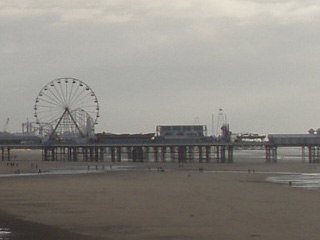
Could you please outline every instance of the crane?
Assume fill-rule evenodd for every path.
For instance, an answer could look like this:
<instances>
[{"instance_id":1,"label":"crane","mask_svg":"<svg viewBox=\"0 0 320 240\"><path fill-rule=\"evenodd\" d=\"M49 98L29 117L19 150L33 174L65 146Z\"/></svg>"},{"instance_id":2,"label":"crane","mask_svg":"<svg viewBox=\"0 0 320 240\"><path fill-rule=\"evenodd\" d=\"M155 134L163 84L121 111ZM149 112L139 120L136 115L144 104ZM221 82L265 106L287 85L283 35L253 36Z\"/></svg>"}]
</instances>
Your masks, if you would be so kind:
<instances>
[{"instance_id":1,"label":"crane","mask_svg":"<svg viewBox=\"0 0 320 240\"><path fill-rule=\"evenodd\" d=\"M9 124L10 118L7 118L7 119L5 123L3 128L3 132L7 132L8 124Z\"/></svg>"}]
</instances>

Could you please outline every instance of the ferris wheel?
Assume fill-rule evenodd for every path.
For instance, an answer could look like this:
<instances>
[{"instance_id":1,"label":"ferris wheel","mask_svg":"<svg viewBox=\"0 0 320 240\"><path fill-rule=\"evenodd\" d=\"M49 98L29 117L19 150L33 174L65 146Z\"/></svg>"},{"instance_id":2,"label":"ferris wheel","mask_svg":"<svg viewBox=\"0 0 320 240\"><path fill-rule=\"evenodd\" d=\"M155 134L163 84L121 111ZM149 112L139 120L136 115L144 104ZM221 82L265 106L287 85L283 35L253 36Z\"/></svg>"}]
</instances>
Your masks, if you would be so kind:
<instances>
[{"instance_id":1,"label":"ferris wheel","mask_svg":"<svg viewBox=\"0 0 320 240\"><path fill-rule=\"evenodd\" d=\"M36 121L43 133L45 135L51 140L58 138L64 139L78 137L88 137L88 135L94 131L94 126L97 122L99 115L99 105L98 100L94 92L87 84L80 80L73 78L60 78L50 82L41 89L36 98L34 108Z\"/></svg>"}]
</instances>

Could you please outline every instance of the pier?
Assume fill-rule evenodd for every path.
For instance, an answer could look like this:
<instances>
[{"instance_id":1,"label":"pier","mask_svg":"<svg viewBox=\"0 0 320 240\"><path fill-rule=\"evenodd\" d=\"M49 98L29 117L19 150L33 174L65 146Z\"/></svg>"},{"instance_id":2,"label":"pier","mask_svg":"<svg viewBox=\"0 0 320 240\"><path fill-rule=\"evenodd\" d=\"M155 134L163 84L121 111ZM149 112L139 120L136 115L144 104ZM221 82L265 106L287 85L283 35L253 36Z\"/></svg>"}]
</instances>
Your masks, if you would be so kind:
<instances>
[{"instance_id":1,"label":"pier","mask_svg":"<svg viewBox=\"0 0 320 240\"><path fill-rule=\"evenodd\" d=\"M181 163L186 162L201 162L233 163L233 152L234 146L231 144L205 144L200 144L80 144L53 144L49 146L43 145L5 145L1 147L1 160L11 160L11 156L10 152L14 149L38 149L42 150L42 161L68 161L113 162L129 161L134 162L177 162Z\"/></svg>"},{"instance_id":2,"label":"pier","mask_svg":"<svg viewBox=\"0 0 320 240\"><path fill-rule=\"evenodd\" d=\"M260 143L225 143L173 144L53 144L49 146L40 144L24 145L19 144L3 145L0 146L1 154L1 160L12 161L12 156L11 151L17 149L37 149L42 151L42 161L73 161L96 162L120 162L124 161L135 162L155 162L200 163L234 163L234 151L241 149L265 149L265 159L266 163L277 163L277 152L279 148L284 146L272 144L268 142ZM316 146L300 146L302 150L301 157L304 161L307 157L309 163L320 163L320 145Z\"/></svg>"},{"instance_id":3,"label":"pier","mask_svg":"<svg viewBox=\"0 0 320 240\"><path fill-rule=\"evenodd\" d=\"M46 144L32 143L28 144L15 142L16 143L0 143L1 160L12 160L12 156L11 151L17 149L37 149L42 151L42 161L73 161L96 162L121 162L125 161L134 162L166 162L189 163L234 163L234 151L242 149L265 149L265 163L278 163L278 149L284 147L301 147L301 158L302 162L315 163L320 163L320 135L316 134L302 134L298 135L269 135L269 141L261 142L218 142L214 141L210 142L171 142L127 143L88 143L84 144L66 143L56 143Z\"/></svg>"}]
</instances>

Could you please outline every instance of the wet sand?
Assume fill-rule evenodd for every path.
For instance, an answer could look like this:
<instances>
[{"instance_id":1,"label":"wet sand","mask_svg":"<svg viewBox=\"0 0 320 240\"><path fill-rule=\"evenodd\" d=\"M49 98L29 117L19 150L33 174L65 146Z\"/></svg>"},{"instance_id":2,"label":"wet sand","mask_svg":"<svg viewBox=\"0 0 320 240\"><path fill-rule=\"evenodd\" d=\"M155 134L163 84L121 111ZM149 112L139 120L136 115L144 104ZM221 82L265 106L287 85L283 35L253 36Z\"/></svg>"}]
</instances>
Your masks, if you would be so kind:
<instances>
[{"instance_id":1,"label":"wet sand","mask_svg":"<svg viewBox=\"0 0 320 240\"><path fill-rule=\"evenodd\" d=\"M94 174L58 175L43 175L0 178L0 214L2 222L16 233L16 239L64 239L68 240L85 239L192 239L282 239L319 239L318 217L319 213L320 192L294 188L289 186L266 182L265 177L274 175L274 172L320 172L317 164L287 163L272 164L245 162L230 164L184 164L181 168L178 164L168 163L164 164L130 163L135 170L123 171L110 170ZM66 163L38 162L38 167L45 169L67 165L74 167L80 164L84 167L89 163ZM1 173L14 172L14 167L7 166L4 162L0 162ZM31 162L18 162L21 173L31 168ZM165 168L164 173L157 170L160 165ZM96 163L91 163L93 168ZM203 172L198 169L203 168Z\"/></svg>"},{"instance_id":2,"label":"wet sand","mask_svg":"<svg viewBox=\"0 0 320 240\"><path fill-rule=\"evenodd\" d=\"M17 240L50 240L65 239L90 240L90 238L85 236L67 231L60 228L42 224L29 221L22 220L16 217L11 216L4 212L0 211L0 216L1 222L0 220L1 227L5 227L7 229L12 233L3 235L5 236L0 236L0 239L4 239Z\"/></svg>"}]
</instances>

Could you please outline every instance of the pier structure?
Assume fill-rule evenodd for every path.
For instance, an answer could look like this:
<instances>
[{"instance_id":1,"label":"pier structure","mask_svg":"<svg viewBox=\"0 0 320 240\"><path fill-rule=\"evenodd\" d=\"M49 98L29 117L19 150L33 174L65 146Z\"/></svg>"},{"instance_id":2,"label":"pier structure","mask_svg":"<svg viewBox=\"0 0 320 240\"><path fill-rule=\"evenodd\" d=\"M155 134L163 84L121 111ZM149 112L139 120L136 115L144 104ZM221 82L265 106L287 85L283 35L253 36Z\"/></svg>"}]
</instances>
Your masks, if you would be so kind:
<instances>
[{"instance_id":1,"label":"pier structure","mask_svg":"<svg viewBox=\"0 0 320 240\"><path fill-rule=\"evenodd\" d=\"M57 145L46 146L42 148L42 160L47 161L74 161L119 162L125 161L136 162L174 162L183 163L192 162L207 163L211 162L224 163L233 163L233 146L228 144L229 145L221 144L217 145L207 144L131 144L113 145L107 144L69 145L62 145Z\"/></svg>"},{"instance_id":2,"label":"pier structure","mask_svg":"<svg viewBox=\"0 0 320 240\"><path fill-rule=\"evenodd\" d=\"M301 147L302 162L306 162L306 156L309 163L320 163L320 131L315 132L310 130L308 134L273 134L268 136L269 140L269 144L266 147L266 162L277 162L277 152L278 148L283 147ZM307 148L307 153L305 152Z\"/></svg>"},{"instance_id":3,"label":"pier structure","mask_svg":"<svg viewBox=\"0 0 320 240\"><path fill-rule=\"evenodd\" d=\"M265 151L266 163L277 163L277 152L278 146L274 145L270 145L270 144L265 146Z\"/></svg>"},{"instance_id":4,"label":"pier structure","mask_svg":"<svg viewBox=\"0 0 320 240\"><path fill-rule=\"evenodd\" d=\"M11 159L10 152L10 147L8 146L4 147L3 145L1 148L1 160L5 160L6 159L10 160Z\"/></svg>"},{"instance_id":5,"label":"pier structure","mask_svg":"<svg viewBox=\"0 0 320 240\"><path fill-rule=\"evenodd\" d=\"M316 145L276 145L270 144L265 146L266 153L265 155L266 159L266 163L277 163L278 161L278 149L282 147L301 147L301 156L302 162L315 163L320 163L320 146Z\"/></svg>"},{"instance_id":6,"label":"pier structure","mask_svg":"<svg viewBox=\"0 0 320 240\"><path fill-rule=\"evenodd\" d=\"M316 134L303 134L301 135L269 135L269 142L196 142L174 143L170 142L152 143L90 143L85 144L65 143L58 143L44 144L32 143L28 144L20 143L0 143L0 157L2 161L6 160L10 161L13 157L11 151L17 149L37 149L42 151L42 161L66 161L111 162L160 162L195 163L234 163L234 152L243 149L265 149L265 159L266 163L278 163L278 149L284 147L301 147L301 152L302 162L315 163L320 163L320 135Z\"/></svg>"},{"instance_id":7,"label":"pier structure","mask_svg":"<svg viewBox=\"0 0 320 240\"><path fill-rule=\"evenodd\" d=\"M53 144L49 145L35 144L28 145L18 144L4 145L0 146L1 156L2 161L8 161L12 160L11 151L17 149L37 149L42 151L42 161L77 161L100 162L120 162L124 161L135 162L171 162L186 163L190 162L207 163L213 162L220 163L233 163L233 157L234 145L222 143L217 144L207 143L199 143L197 144Z\"/></svg>"}]
</instances>

